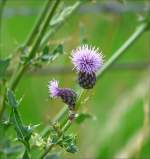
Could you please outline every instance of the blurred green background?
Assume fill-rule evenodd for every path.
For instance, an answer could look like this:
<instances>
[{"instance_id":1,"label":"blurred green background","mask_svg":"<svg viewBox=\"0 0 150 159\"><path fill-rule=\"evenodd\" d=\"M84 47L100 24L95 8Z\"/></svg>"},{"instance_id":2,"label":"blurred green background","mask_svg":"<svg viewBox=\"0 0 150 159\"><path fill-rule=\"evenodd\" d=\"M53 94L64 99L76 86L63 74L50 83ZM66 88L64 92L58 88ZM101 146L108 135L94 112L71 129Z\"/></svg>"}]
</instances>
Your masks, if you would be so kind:
<instances>
[{"instance_id":1,"label":"blurred green background","mask_svg":"<svg viewBox=\"0 0 150 159\"><path fill-rule=\"evenodd\" d=\"M88 112L94 115L94 119L88 119L80 125L74 124L69 131L77 134L79 150L76 154L63 153L64 158L91 158L108 159L113 158L117 155L120 156L125 153L131 153L130 157L137 158L146 159L150 158L150 139L148 135L142 143L139 133L143 130L145 118L144 110L149 94L149 89L148 85L149 79L149 73L146 66L150 61L150 32L145 32L105 74L97 83L95 87L90 93L90 98L80 111ZM111 1L111 3L104 1L97 1L100 3L87 3L81 6L76 13L72 15L54 36L49 41L50 44L58 44L63 41L65 53L57 58L54 62L44 66L44 69L49 68L72 68L69 57L72 49L80 45L81 29L84 30L84 35L90 44L101 49L104 55L104 60L107 61L111 56L134 31L140 23L137 16L145 14L144 10L140 11L132 10L116 11L112 6L117 6L123 8L132 5L136 7L140 3L141 7L150 5L148 1L141 0L137 1L130 1L125 4L120 3L117 1ZM22 105L19 109L25 123L41 124L40 130L43 129L62 107L64 105L58 100L52 100L48 98L48 90L47 86L49 81L54 78L60 80L60 86L67 87L76 88L75 82L76 80L76 73L73 71L64 73L51 71L46 74L35 73L25 74L18 85L16 92L18 97L23 97ZM18 46L24 43L44 3L44 0L8 0L6 4L2 20L1 33L1 47L1 57L6 57L11 54L13 54ZM63 5L74 4L74 0L66 0ZM105 6L109 6L104 9L101 8ZM101 9L96 10L99 6Z\"/></svg>"}]
</instances>

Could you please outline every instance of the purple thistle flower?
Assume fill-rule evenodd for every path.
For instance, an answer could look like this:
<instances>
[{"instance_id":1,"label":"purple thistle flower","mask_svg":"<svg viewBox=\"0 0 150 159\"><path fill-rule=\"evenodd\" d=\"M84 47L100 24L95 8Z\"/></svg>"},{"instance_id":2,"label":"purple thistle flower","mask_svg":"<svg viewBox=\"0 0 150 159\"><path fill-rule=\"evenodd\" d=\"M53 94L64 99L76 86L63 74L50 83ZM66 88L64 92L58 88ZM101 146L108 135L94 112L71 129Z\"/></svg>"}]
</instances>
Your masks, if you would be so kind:
<instances>
[{"instance_id":1,"label":"purple thistle flower","mask_svg":"<svg viewBox=\"0 0 150 159\"><path fill-rule=\"evenodd\" d=\"M69 110L74 110L75 108L76 101L77 97L77 95L72 89L66 88L59 88L58 85L58 81L54 80L53 80L49 82L48 86L49 92L51 97L60 97L64 103L65 103L69 106Z\"/></svg>"},{"instance_id":2,"label":"purple thistle flower","mask_svg":"<svg viewBox=\"0 0 150 159\"><path fill-rule=\"evenodd\" d=\"M79 72L83 72L89 74L93 73L94 71L94 73L99 69L100 69L103 63L103 60L102 55L98 50L93 47L87 45L83 45L81 46L76 49L72 51L72 55L71 58L73 65L74 63L75 69Z\"/></svg>"},{"instance_id":3,"label":"purple thistle flower","mask_svg":"<svg viewBox=\"0 0 150 159\"><path fill-rule=\"evenodd\" d=\"M72 51L72 55L71 58L73 64L74 64L76 71L77 69L78 75L78 81L79 85L85 89L92 89L96 82L96 71L102 67L103 63L103 59L102 55L99 51L99 50L87 45L83 45Z\"/></svg>"}]
</instances>

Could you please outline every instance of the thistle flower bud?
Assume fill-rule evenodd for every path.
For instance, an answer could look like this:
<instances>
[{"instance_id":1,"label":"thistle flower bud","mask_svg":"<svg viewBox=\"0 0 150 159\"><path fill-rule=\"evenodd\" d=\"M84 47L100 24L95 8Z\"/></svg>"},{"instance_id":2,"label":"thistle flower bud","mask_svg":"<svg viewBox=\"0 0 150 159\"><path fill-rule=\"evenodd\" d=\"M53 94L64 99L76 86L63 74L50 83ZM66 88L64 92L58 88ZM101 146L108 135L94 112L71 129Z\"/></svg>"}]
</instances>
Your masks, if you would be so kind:
<instances>
[{"instance_id":1,"label":"thistle flower bud","mask_svg":"<svg viewBox=\"0 0 150 159\"><path fill-rule=\"evenodd\" d=\"M92 89L96 82L96 72L102 67L103 61L102 55L103 54L99 53L98 49L93 48L87 45L81 45L83 46L76 48L78 49L73 50L72 53L71 59L73 64L74 64L76 71L77 69L78 75L78 82L81 87L85 89Z\"/></svg>"},{"instance_id":2,"label":"thistle flower bud","mask_svg":"<svg viewBox=\"0 0 150 159\"><path fill-rule=\"evenodd\" d=\"M58 86L58 82L55 80L51 81L50 80L48 87L50 95L52 98L56 97L60 97L64 103L66 103L68 106L69 110L75 110L75 106L77 97L77 95L72 89L66 88L59 88Z\"/></svg>"}]
</instances>

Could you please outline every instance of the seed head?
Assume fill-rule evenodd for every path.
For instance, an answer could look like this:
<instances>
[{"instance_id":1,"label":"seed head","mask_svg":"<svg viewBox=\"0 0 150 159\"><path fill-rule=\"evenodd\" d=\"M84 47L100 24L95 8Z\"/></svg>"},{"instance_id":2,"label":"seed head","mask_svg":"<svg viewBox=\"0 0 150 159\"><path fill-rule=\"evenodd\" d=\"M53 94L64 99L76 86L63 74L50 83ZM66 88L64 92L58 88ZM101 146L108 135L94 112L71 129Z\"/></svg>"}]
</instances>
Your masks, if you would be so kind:
<instances>
[{"instance_id":1,"label":"seed head","mask_svg":"<svg viewBox=\"0 0 150 159\"><path fill-rule=\"evenodd\" d=\"M72 51L72 55L71 58L73 65L74 63L75 68L78 72L82 72L90 74L94 72L94 73L99 69L100 69L103 63L103 61L102 54L98 51L100 50L96 49L93 47L87 45L83 45L81 46L76 49Z\"/></svg>"}]
</instances>

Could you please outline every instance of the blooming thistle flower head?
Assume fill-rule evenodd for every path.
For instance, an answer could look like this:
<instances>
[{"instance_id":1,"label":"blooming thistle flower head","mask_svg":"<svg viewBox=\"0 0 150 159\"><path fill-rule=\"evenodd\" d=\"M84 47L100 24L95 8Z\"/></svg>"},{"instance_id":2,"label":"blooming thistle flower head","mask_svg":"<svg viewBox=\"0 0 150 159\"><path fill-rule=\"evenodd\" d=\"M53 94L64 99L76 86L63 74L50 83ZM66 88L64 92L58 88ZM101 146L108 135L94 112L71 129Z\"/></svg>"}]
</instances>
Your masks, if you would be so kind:
<instances>
[{"instance_id":1,"label":"blooming thistle flower head","mask_svg":"<svg viewBox=\"0 0 150 159\"><path fill-rule=\"evenodd\" d=\"M100 69L103 63L103 61L102 54L98 51L100 50L96 49L93 47L87 45L83 45L81 46L76 49L72 51L72 55L71 58L73 65L74 63L75 69L79 72L83 72L89 74L94 73L99 69Z\"/></svg>"},{"instance_id":2,"label":"blooming thistle flower head","mask_svg":"<svg viewBox=\"0 0 150 159\"><path fill-rule=\"evenodd\" d=\"M58 81L54 80L53 80L49 82L48 86L49 92L51 97L58 97L59 95L60 90L58 86Z\"/></svg>"},{"instance_id":3,"label":"blooming thistle flower head","mask_svg":"<svg viewBox=\"0 0 150 159\"><path fill-rule=\"evenodd\" d=\"M93 88L96 82L96 71L101 68L103 63L103 59L102 55L98 50L93 47L91 47L87 45L83 45L72 51L72 55L71 58L73 64L74 64L76 71L77 69L78 75L78 82L81 87L85 89L89 89Z\"/></svg>"}]
</instances>

